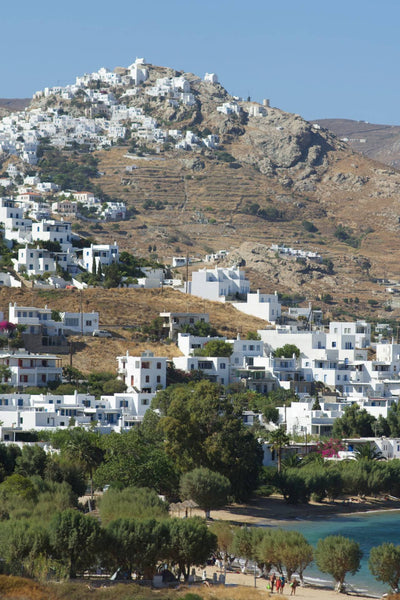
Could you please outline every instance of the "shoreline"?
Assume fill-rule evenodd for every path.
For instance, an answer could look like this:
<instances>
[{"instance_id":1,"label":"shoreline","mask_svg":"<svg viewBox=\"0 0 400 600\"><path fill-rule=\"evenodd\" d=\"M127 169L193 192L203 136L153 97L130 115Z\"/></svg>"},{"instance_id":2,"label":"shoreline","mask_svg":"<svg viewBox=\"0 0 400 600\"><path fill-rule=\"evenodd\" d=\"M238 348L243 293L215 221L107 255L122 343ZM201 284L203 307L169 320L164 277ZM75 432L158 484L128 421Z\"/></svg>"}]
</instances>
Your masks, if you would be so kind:
<instances>
[{"instance_id":1,"label":"shoreline","mask_svg":"<svg viewBox=\"0 0 400 600\"><path fill-rule=\"evenodd\" d=\"M211 519L228 521L236 525L246 525L278 527L282 524L286 526L294 522L324 519L332 519L352 515L392 512L400 512L400 500L387 500L380 498L368 498L362 501L354 502L341 501L337 502L311 502L306 505L288 505L283 498L277 495L253 499L246 504L235 504L228 506L224 509L211 511ZM190 514L204 516L204 511L193 509Z\"/></svg>"},{"instance_id":2,"label":"shoreline","mask_svg":"<svg viewBox=\"0 0 400 600\"><path fill-rule=\"evenodd\" d=\"M321 582L321 584L307 582L307 577L305 577L305 586L299 585L296 591L296 597L306 600L337 600L341 597L351 596L358 600L375 600L382 597L379 595L369 594L363 591L358 592L350 588L345 593L340 594L334 590L333 583L331 587ZM254 585L254 575L247 573L245 574L241 572L228 570L226 574L226 582L225 586L220 585L216 586L211 584L211 589L243 587L251 588L263 593L268 593L267 598L279 597L284 599L290 597L290 587L286 584L283 595L275 593L272 594L266 589L267 581L264 577L256 577L256 588ZM211 580L214 573L218 576L222 571L216 567L206 566L207 580ZM196 573L200 579L202 575L202 569L197 569Z\"/></svg>"},{"instance_id":3,"label":"shoreline","mask_svg":"<svg viewBox=\"0 0 400 600\"><path fill-rule=\"evenodd\" d=\"M226 520L235 525L240 525L272 527L287 527L305 521L331 520L345 517L369 515L388 512L393 513L400 512L400 501L381 498L367 498L357 502L347 502L347 501L319 503L311 502L307 505L299 505L293 506L286 504L283 498L277 495L267 497L256 498L245 505L239 504L229 506L224 510L216 510L211 512L212 520ZM299 586L295 595L303 600L336 600L340 597L334 589L334 584L330 587L328 583L323 580L319 581L305 575L305 587ZM254 587L254 576L249 574L227 571L227 585ZM369 600L383 597L375 592L370 592L362 586L358 592L350 586L345 595L362 600ZM267 593L266 580L262 578L257 578L257 587ZM282 597L290 597L290 589L287 585ZM200 514L200 511L193 511L193 514ZM277 597L276 593L267 597ZM206 567L208 571L212 567Z\"/></svg>"}]
</instances>

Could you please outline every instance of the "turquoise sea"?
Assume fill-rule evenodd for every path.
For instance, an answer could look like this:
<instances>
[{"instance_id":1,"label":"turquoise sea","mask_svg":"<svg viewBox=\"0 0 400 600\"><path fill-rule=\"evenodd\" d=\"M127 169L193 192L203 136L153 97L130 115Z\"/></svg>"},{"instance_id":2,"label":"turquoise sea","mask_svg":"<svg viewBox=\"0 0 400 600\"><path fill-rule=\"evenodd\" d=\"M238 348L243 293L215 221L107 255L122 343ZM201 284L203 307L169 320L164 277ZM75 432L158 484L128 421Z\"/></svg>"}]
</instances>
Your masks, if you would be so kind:
<instances>
[{"instance_id":1,"label":"turquoise sea","mask_svg":"<svg viewBox=\"0 0 400 600\"><path fill-rule=\"evenodd\" d=\"M296 520L282 528L287 529L294 529L302 533L311 544L315 547L318 540L329 535L342 535L354 539L359 543L363 553L361 569L355 576L348 575L345 581L357 591L380 597L384 593L390 591L388 587L375 580L368 568L368 561L370 549L385 542L390 542L400 545L400 511L389 511L387 512L376 512L362 513L343 516L337 516L327 519L316 519ZM305 571L305 579L317 583L327 583L333 581L328 575L320 572L314 563Z\"/></svg>"}]
</instances>

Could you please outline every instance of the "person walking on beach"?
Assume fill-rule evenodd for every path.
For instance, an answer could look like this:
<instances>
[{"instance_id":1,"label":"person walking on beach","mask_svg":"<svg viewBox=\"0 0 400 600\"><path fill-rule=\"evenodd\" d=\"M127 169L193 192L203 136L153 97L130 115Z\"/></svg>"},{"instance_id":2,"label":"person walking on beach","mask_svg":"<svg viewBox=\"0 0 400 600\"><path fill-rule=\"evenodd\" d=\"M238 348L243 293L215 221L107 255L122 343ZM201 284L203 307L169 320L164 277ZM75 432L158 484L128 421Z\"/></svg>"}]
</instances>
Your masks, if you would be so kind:
<instances>
[{"instance_id":1,"label":"person walking on beach","mask_svg":"<svg viewBox=\"0 0 400 600\"><path fill-rule=\"evenodd\" d=\"M298 582L295 576L290 584L291 590L291 594L289 595L296 595L296 589L298 585Z\"/></svg>"},{"instance_id":2,"label":"person walking on beach","mask_svg":"<svg viewBox=\"0 0 400 600\"><path fill-rule=\"evenodd\" d=\"M280 578L280 594L283 594L284 589L285 585L285 578L283 574Z\"/></svg>"},{"instance_id":3,"label":"person walking on beach","mask_svg":"<svg viewBox=\"0 0 400 600\"><path fill-rule=\"evenodd\" d=\"M274 589L274 587L276 579L275 573L273 573L270 577L270 583L271 589L271 593L273 593Z\"/></svg>"},{"instance_id":4,"label":"person walking on beach","mask_svg":"<svg viewBox=\"0 0 400 600\"><path fill-rule=\"evenodd\" d=\"M280 592L281 584L281 580L278 576L278 578L276 578L276 593L279 594Z\"/></svg>"}]
</instances>

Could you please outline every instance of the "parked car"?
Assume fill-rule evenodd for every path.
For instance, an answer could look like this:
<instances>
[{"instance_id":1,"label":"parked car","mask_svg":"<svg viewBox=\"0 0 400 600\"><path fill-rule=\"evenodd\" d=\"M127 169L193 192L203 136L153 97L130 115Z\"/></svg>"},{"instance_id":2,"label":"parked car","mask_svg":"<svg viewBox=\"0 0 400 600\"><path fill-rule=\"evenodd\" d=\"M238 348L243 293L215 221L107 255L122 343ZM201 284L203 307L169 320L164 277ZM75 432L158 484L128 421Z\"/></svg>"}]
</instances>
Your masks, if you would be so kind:
<instances>
[{"instance_id":1,"label":"parked car","mask_svg":"<svg viewBox=\"0 0 400 600\"><path fill-rule=\"evenodd\" d=\"M110 338L112 337L112 333L106 330L94 330L92 334L95 337L103 337Z\"/></svg>"}]
</instances>

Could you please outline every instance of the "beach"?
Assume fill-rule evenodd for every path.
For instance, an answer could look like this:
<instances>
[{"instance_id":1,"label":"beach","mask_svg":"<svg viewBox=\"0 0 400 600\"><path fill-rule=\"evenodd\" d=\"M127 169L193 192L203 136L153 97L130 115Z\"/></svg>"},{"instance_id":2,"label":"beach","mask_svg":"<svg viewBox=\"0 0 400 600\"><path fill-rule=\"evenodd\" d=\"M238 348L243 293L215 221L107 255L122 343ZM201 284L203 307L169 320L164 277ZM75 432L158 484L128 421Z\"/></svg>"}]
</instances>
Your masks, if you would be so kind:
<instances>
[{"instance_id":1,"label":"beach","mask_svg":"<svg viewBox=\"0 0 400 600\"><path fill-rule=\"evenodd\" d=\"M282 595L275 593L271 594L267 589L267 580L263 578L256 578L256 589L254 585L255 581L253 574L244 574L240 572L227 571L226 582L226 588L233 586L245 586L262 592L262 596L266 598L290 598L290 588L287 584ZM296 591L296 597L305 600L337 600L346 596L357 598L359 600L371 600L371 596L365 596L350 592L346 594L338 594L335 590L324 587L312 587L307 585L303 587L299 586ZM206 569L207 579L211 581L215 571L219 577L221 571L215 567L208 566ZM196 574L199 578L202 576L203 569L197 569ZM213 590L217 590L220 586L214 586L211 584ZM218 598L218 593L214 595Z\"/></svg>"},{"instance_id":2,"label":"beach","mask_svg":"<svg viewBox=\"0 0 400 600\"><path fill-rule=\"evenodd\" d=\"M310 503L306 505L288 505L283 498L277 495L253 499L246 504L237 504L231 505L222 510L211 511L211 520L226 520L236 525L241 525L290 528L291 524L297 530L302 521L317 520L324 522L340 517L382 513L388 514L392 511L400 511L400 501L382 498L346 499L334 502ZM307 584L303 587L298 587L296 591L296 597L306 600L337 600L343 596L328 587L322 587ZM254 575L232 571L227 571L226 586L246 586L254 590ZM269 598L265 578L256 578L256 588L262 593L263 597ZM349 590L348 595L362 600L373 597L379 598L381 595L371 593L367 596ZM214 571L219 577L220 571L213 567L207 566L207 579L212 580ZM290 597L290 587L286 585L283 596L275 593L270 597ZM204 512L193 509L192 514L197 514L204 517ZM360 584L359 589L364 590L368 587ZM197 575L201 577L201 570L197 570ZM325 579L331 579L327 575ZM305 575L307 580L307 571Z\"/></svg>"},{"instance_id":3,"label":"beach","mask_svg":"<svg viewBox=\"0 0 400 600\"><path fill-rule=\"evenodd\" d=\"M368 497L362 500L357 498L318 503L311 501L307 504L290 505L285 502L281 495L272 495L268 497L259 497L251 500L245 504L234 504L227 507L223 510L213 510L211 514L212 520L226 520L236 524L280 526L295 521L312 518L331 518L335 516L358 513L365 513L379 511L400 510L400 500ZM192 514L204 516L204 512L194 510Z\"/></svg>"}]
</instances>

